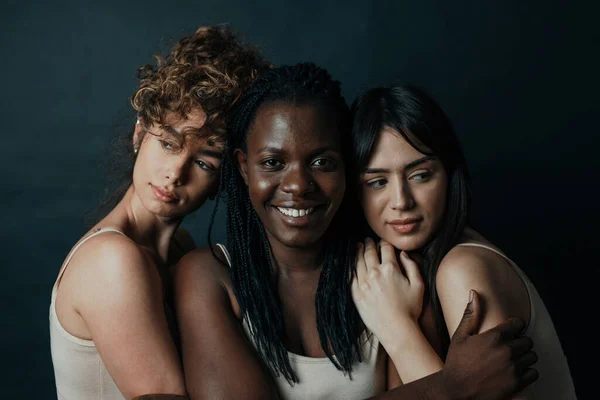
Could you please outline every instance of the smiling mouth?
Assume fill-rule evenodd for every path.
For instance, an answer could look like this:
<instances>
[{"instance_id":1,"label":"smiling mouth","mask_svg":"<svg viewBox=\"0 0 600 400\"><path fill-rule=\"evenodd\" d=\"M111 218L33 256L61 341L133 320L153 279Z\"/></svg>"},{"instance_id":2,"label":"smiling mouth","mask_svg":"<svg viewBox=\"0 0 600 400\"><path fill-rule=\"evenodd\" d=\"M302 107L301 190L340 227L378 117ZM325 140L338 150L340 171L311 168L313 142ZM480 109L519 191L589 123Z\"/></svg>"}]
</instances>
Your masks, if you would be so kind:
<instances>
[{"instance_id":1,"label":"smiling mouth","mask_svg":"<svg viewBox=\"0 0 600 400\"><path fill-rule=\"evenodd\" d=\"M303 217L308 215L314 211L314 207L303 209L290 208L276 207L280 213L284 214L286 216L296 218Z\"/></svg>"}]
</instances>

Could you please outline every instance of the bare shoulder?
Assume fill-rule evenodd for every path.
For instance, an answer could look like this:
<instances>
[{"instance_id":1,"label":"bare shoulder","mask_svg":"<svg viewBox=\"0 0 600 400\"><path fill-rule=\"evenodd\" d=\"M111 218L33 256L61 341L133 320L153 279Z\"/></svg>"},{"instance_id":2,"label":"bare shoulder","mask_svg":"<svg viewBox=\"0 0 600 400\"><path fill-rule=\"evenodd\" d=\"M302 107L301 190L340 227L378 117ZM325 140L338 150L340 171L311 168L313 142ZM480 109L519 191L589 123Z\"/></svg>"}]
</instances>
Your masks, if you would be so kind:
<instances>
[{"instance_id":1,"label":"bare shoulder","mask_svg":"<svg viewBox=\"0 0 600 400\"><path fill-rule=\"evenodd\" d=\"M226 258L220 248L216 246L204 246L195 249L188 253L179 260L174 269L176 280L187 279L204 279L223 281L227 282L230 280L229 275L229 269Z\"/></svg>"},{"instance_id":2,"label":"bare shoulder","mask_svg":"<svg viewBox=\"0 0 600 400\"><path fill-rule=\"evenodd\" d=\"M469 246L454 246L441 261L437 272L436 279L441 284L447 283L451 285L461 281L469 281L474 279L486 281L495 279L497 274L501 274L512 269L503 257L487 249Z\"/></svg>"},{"instance_id":3,"label":"bare shoulder","mask_svg":"<svg viewBox=\"0 0 600 400\"><path fill-rule=\"evenodd\" d=\"M226 259L221 249L216 246L203 246L192 251L185 255L177 264L174 268L174 284L176 300L179 304L189 304L196 303L200 301L207 301L211 303L215 301L230 303L236 314L239 314L239 308L232 288L229 267Z\"/></svg>"},{"instance_id":4,"label":"bare shoulder","mask_svg":"<svg viewBox=\"0 0 600 400\"><path fill-rule=\"evenodd\" d=\"M76 281L81 292L85 294L85 298L90 298L91 294L98 292L104 296L109 295L133 293L137 290L160 290L160 277L150 254L127 236L114 232L107 232L90 239L80 247L74 255L68 267L68 271L71 279Z\"/></svg>"},{"instance_id":5,"label":"bare shoulder","mask_svg":"<svg viewBox=\"0 0 600 400\"><path fill-rule=\"evenodd\" d=\"M478 292L485 305L487 316L481 328L489 328L510 316L516 316L528 321L530 312L530 301L526 286L514 267L501 255L486 248L471 246L455 246L441 261L436 276L436 287L448 327L455 327L468 300L469 292L472 288ZM494 247L485 242L486 246Z\"/></svg>"}]
</instances>

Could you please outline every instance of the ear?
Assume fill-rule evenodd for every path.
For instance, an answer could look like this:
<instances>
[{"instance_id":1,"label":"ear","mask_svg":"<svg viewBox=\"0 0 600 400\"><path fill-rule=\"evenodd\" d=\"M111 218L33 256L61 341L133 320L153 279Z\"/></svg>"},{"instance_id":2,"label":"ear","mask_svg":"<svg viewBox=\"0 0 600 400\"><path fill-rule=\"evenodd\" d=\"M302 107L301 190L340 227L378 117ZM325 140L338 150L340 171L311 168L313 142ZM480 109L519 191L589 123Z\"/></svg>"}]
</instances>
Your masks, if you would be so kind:
<instances>
[{"instance_id":1,"label":"ear","mask_svg":"<svg viewBox=\"0 0 600 400\"><path fill-rule=\"evenodd\" d=\"M240 148L234 150L234 157L236 161L239 170L246 185L248 185L248 180L247 171L248 167L247 162L247 156Z\"/></svg>"},{"instance_id":2,"label":"ear","mask_svg":"<svg viewBox=\"0 0 600 400\"><path fill-rule=\"evenodd\" d=\"M141 144L141 140L143 136L143 129L142 125L143 125L141 118L138 117L134 128L133 141L133 147L134 149L138 149Z\"/></svg>"}]
</instances>

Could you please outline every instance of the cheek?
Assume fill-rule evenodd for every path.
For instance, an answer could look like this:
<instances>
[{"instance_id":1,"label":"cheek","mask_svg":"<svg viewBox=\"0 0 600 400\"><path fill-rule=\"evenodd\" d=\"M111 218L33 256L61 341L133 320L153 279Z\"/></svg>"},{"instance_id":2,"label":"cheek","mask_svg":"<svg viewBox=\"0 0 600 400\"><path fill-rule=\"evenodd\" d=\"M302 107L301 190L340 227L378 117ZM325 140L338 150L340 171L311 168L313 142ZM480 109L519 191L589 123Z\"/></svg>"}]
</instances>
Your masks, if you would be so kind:
<instances>
[{"instance_id":1,"label":"cheek","mask_svg":"<svg viewBox=\"0 0 600 400\"><path fill-rule=\"evenodd\" d=\"M433 226L437 226L445 211L446 199L446 186L445 182L440 182L439 184L430 187L422 193L422 197L421 204L431 219L431 223Z\"/></svg>"},{"instance_id":2,"label":"cheek","mask_svg":"<svg viewBox=\"0 0 600 400\"><path fill-rule=\"evenodd\" d=\"M250 199L252 204L255 205L255 208L259 209L259 205L265 202L270 198L273 191L276 186L275 180L271 177L265 176L258 173L249 172L248 177L248 187Z\"/></svg>"},{"instance_id":3,"label":"cheek","mask_svg":"<svg viewBox=\"0 0 600 400\"><path fill-rule=\"evenodd\" d=\"M384 224L385 220L384 212L386 201L385 203L384 189L377 192L376 192L364 188L361 194L361 204L368 223L375 231L377 227Z\"/></svg>"}]
</instances>

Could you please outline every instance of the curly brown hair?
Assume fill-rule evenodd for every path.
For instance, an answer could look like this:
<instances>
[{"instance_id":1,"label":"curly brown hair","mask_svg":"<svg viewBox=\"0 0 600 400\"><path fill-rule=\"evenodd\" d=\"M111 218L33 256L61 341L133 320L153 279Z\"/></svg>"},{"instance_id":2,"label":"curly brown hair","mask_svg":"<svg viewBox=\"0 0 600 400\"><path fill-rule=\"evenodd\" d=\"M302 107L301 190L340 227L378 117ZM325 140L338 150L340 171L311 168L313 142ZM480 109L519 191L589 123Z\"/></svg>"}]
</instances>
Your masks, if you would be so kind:
<instances>
[{"instance_id":1,"label":"curly brown hair","mask_svg":"<svg viewBox=\"0 0 600 400\"><path fill-rule=\"evenodd\" d=\"M199 107L207 114L207 129L203 129L198 134L212 145L224 146L225 141L226 123L232 106L260 73L260 72L272 66L264 60L256 48L241 41L239 37L226 25L200 27L195 33L180 39L166 56L156 55L157 65L144 65L138 69L139 87L130 100L144 129L155 123L164 126L167 113L173 112L185 118L192 110ZM85 224L92 224L105 215L117 204L131 184L135 155L133 149L133 123L128 115L127 127L115 127L119 130L127 128L127 135L119 134L109 150L109 155L105 160L106 177L108 181L104 197L96 211L84 219Z\"/></svg>"},{"instance_id":2,"label":"curly brown hair","mask_svg":"<svg viewBox=\"0 0 600 400\"><path fill-rule=\"evenodd\" d=\"M158 65L154 66L148 64L138 68L139 88L131 99L131 103L146 127L154 123L164 124L166 113L171 111L185 118L193 108L201 107L207 116L207 125L212 135L207 139L223 143L228 111L244 91L248 89L259 73L269 65L255 48L242 42L234 32L226 25L200 27L194 34L180 39L167 56L154 55Z\"/></svg>"}]
</instances>

